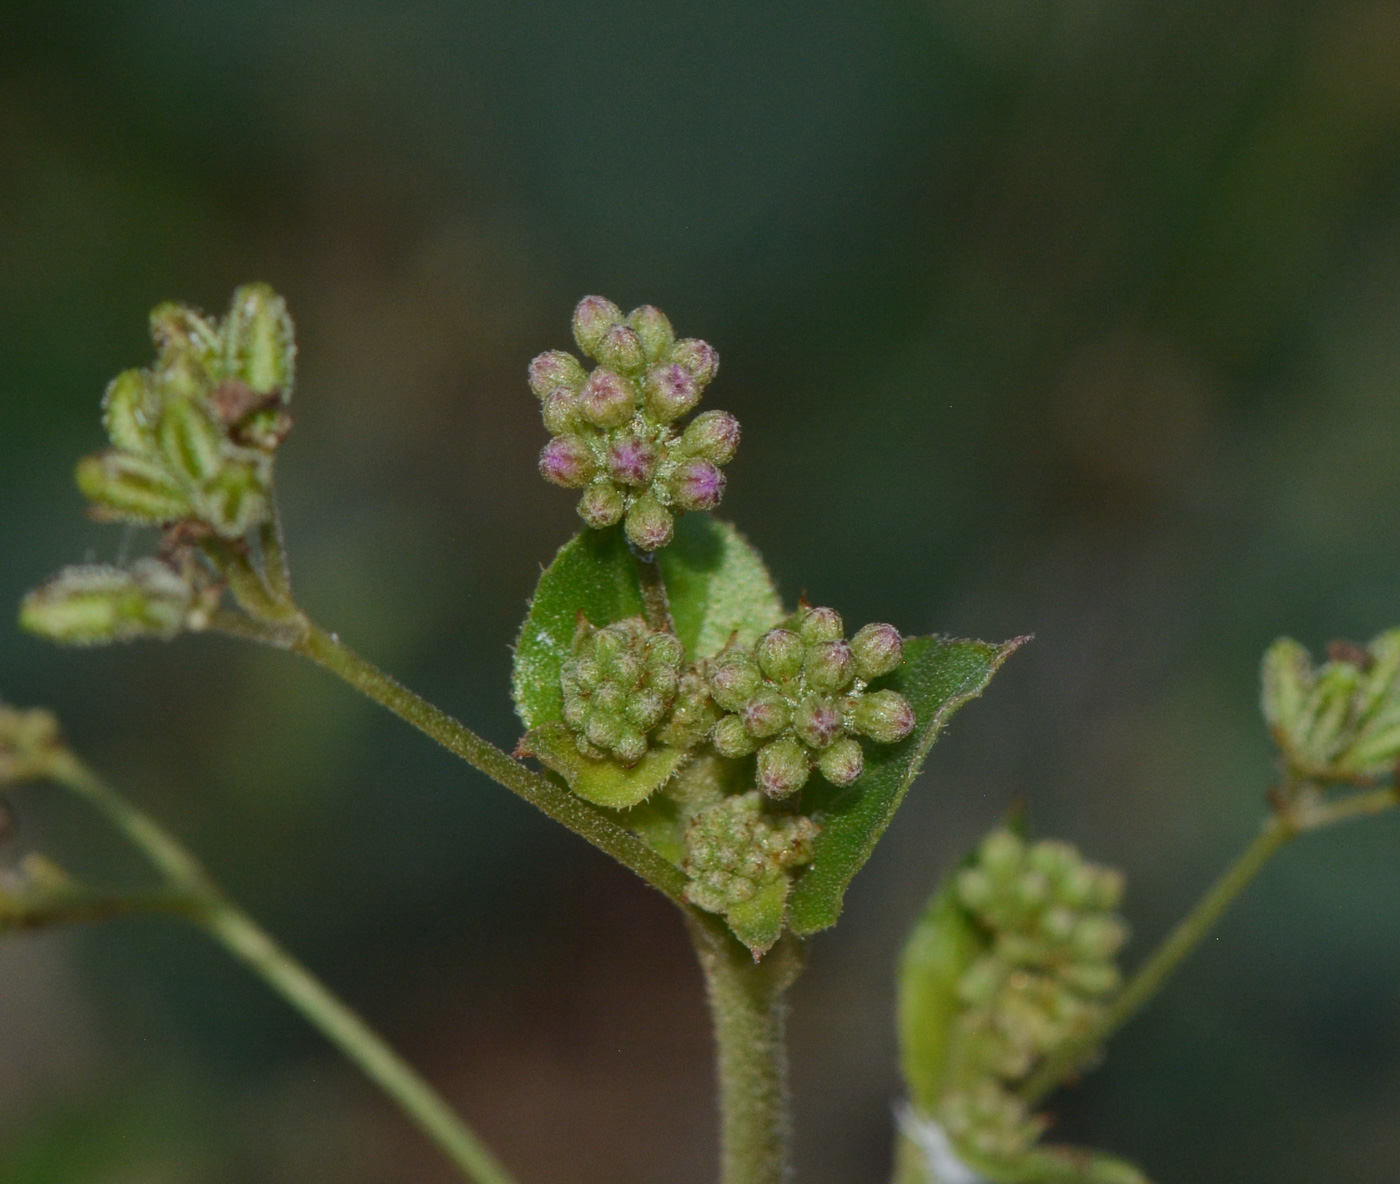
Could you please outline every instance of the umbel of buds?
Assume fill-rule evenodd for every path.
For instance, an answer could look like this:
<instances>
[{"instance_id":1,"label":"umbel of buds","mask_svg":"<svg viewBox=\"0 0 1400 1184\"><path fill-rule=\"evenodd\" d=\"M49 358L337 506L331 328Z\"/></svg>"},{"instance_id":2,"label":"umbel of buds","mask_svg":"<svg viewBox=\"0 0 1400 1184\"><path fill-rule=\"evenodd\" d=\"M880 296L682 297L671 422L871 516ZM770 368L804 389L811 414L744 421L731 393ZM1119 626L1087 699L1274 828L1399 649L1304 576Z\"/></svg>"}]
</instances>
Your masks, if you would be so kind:
<instances>
[{"instance_id":1,"label":"umbel of buds","mask_svg":"<svg viewBox=\"0 0 1400 1184\"><path fill-rule=\"evenodd\" d=\"M699 415L682 430L676 423L693 409L718 370L718 355L710 345L696 339L676 339L669 321L659 309L644 305L627 314L601 296L587 296L578 304L573 317L574 337L581 351L599 364L590 372L570 353L549 350L529 364L529 385L541 402L544 424L553 437L540 453L540 475L558 486L583 490L577 510L588 526L601 529L623 521L627 537L639 550L651 553L671 541L677 512L707 510L719 504L726 484L721 468L734 456L739 440L739 422L726 412L712 411Z\"/></svg>"},{"instance_id":2,"label":"umbel of buds","mask_svg":"<svg viewBox=\"0 0 1400 1184\"><path fill-rule=\"evenodd\" d=\"M217 598L217 588L201 578L197 569L183 570L172 562L147 557L126 568L104 565L85 565L66 568L44 586L28 594L22 602L19 621L23 629L62 644L91 645L147 638L168 639L187 628L202 628Z\"/></svg>"},{"instance_id":3,"label":"umbel of buds","mask_svg":"<svg viewBox=\"0 0 1400 1184\"><path fill-rule=\"evenodd\" d=\"M629 767L641 759L648 750L648 733L658 726L676 701L685 654L681 642L671 633L651 630L641 617L629 618L597 629L580 616L571 655L562 668L563 717L582 753L595 759L610 755Z\"/></svg>"},{"instance_id":4,"label":"umbel of buds","mask_svg":"<svg viewBox=\"0 0 1400 1184\"><path fill-rule=\"evenodd\" d=\"M185 521L200 530L229 539L240 538L268 519L273 453L292 425L285 408L292 394L295 354L293 327L282 298L262 283L237 288L228 313L220 322L183 305L163 304L151 314L151 332L159 356L150 368L122 372L108 387L104 400L104 422L112 448L80 461L77 482L99 518L163 525Z\"/></svg>"},{"instance_id":5,"label":"umbel of buds","mask_svg":"<svg viewBox=\"0 0 1400 1184\"><path fill-rule=\"evenodd\" d=\"M1306 649L1288 637L1275 642L1264 655L1262 670L1262 710L1294 776L1306 778L1343 779L1372 776L1391 772L1400 756L1400 628L1380 634L1364 647L1346 643L1333 643L1328 661L1315 667Z\"/></svg>"},{"instance_id":6,"label":"umbel of buds","mask_svg":"<svg viewBox=\"0 0 1400 1184\"><path fill-rule=\"evenodd\" d=\"M762 796L757 791L729 797L700 811L691 822L684 837L684 869L690 878L684 893L688 901L709 912L724 913L734 906L750 900L766 884L786 877L790 870L810 862L820 826L805 816L767 814Z\"/></svg>"},{"instance_id":7,"label":"umbel of buds","mask_svg":"<svg viewBox=\"0 0 1400 1184\"><path fill-rule=\"evenodd\" d=\"M772 798L784 798L800 790L815 767L834 785L845 786L857 780L864 770L864 755L857 735L885 745L903 739L914 728L915 714L908 700L894 690L867 690L867 683L895 670L903 660L903 644L898 631L888 624L868 624L847 642L841 618L833 609L804 606L783 625L764 634L750 650L731 646L707 664L706 675L713 700L725 713L715 726L711 738L721 755L738 758L757 752L757 786Z\"/></svg>"},{"instance_id":8,"label":"umbel of buds","mask_svg":"<svg viewBox=\"0 0 1400 1184\"><path fill-rule=\"evenodd\" d=\"M947 1089L934 1115L957 1145L984 1157L1007 1158L1021 1154L1038 1140L1045 1127L1013 1092L1043 1057L1096 1022L1121 980L1115 959L1129 932L1116 911L1124 888L1120 872L1085 862L1073 846L1052 839L1029 844L1005 829L995 831L982 842L971 864L955 877L951 891L984 932L985 952L967 967L956 985L961 1010L951 1030Z\"/></svg>"}]
</instances>

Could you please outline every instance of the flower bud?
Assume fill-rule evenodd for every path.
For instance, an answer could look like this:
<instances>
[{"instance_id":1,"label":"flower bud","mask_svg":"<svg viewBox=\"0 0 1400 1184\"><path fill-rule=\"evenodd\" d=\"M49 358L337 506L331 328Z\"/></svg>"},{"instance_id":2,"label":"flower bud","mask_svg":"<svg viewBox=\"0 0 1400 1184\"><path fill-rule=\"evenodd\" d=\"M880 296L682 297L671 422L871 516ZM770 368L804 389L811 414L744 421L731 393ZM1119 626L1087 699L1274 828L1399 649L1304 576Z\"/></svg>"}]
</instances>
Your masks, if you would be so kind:
<instances>
[{"instance_id":1,"label":"flower bud","mask_svg":"<svg viewBox=\"0 0 1400 1184\"><path fill-rule=\"evenodd\" d=\"M182 629L193 598L192 588L178 573L160 560L139 560L130 570L104 565L68 567L46 586L29 593L21 605L20 624L24 630L63 644L92 645L150 637L169 639Z\"/></svg>"},{"instance_id":2,"label":"flower bud","mask_svg":"<svg viewBox=\"0 0 1400 1184\"><path fill-rule=\"evenodd\" d=\"M822 749L834 743L845 732L841 710L833 700L822 697L809 697L803 701L794 713L793 730L804 743L813 749Z\"/></svg>"},{"instance_id":3,"label":"flower bud","mask_svg":"<svg viewBox=\"0 0 1400 1184\"><path fill-rule=\"evenodd\" d=\"M858 742L849 736L836 741L821 754L818 763L818 767L823 776L834 785L844 787L852 784L859 779L864 770L864 761L863 752Z\"/></svg>"},{"instance_id":4,"label":"flower bud","mask_svg":"<svg viewBox=\"0 0 1400 1184\"><path fill-rule=\"evenodd\" d=\"M734 416L724 411L707 411L696 417L686 428L679 441L679 451L684 455L701 457L721 466L733 458L740 440L740 424Z\"/></svg>"},{"instance_id":5,"label":"flower bud","mask_svg":"<svg viewBox=\"0 0 1400 1184\"><path fill-rule=\"evenodd\" d=\"M608 329L595 348L594 355L601 364L617 371L630 373L641 369L646 361L641 341L632 329L619 323Z\"/></svg>"},{"instance_id":6,"label":"flower bud","mask_svg":"<svg viewBox=\"0 0 1400 1184\"><path fill-rule=\"evenodd\" d=\"M528 366L528 377L530 386L535 395L542 400L554 390L562 387L576 392L582 386L587 376L583 366L572 354L558 350L549 350L535 357Z\"/></svg>"},{"instance_id":7,"label":"flower bud","mask_svg":"<svg viewBox=\"0 0 1400 1184\"><path fill-rule=\"evenodd\" d=\"M669 320L661 310L651 305L643 305L633 310L627 317L627 323L636 333L640 341L647 361L653 362L659 359L671 349L675 339L673 329Z\"/></svg>"},{"instance_id":8,"label":"flower bud","mask_svg":"<svg viewBox=\"0 0 1400 1184\"><path fill-rule=\"evenodd\" d=\"M596 474L597 468L593 453L584 439L577 435L567 434L553 437L541 451L538 464L540 474L547 481L566 488L579 488L588 484Z\"/></svg>"},{"instance_id":9,"label":"flower bud","mask_svg":"<svg viewBox=\"0 0 1400 1184\"><path fill-rule=\"evenodd\" d=\"M224 434L204 408L190 400L181 398L172 400L166 406L159 425L158 436L161 453L169 469L196 483L211 480L223 465Z\"/></svg>"},{"instance_id":10,"label":"flower bud","mask_svg":"<svg viewBox=\"0 0 1400 1184\"><path fill-rule=\"evenodd\" d=\"M748 652L738 649L730 649L721 652L709 665L707 673L710 689L716 703L727 711L739 711L758 690L761 684L761 675L753 658Z\"/></svg>"},{"instance_id":11,"label":"flower bud","mask_svg":"<svg viewBox=\"0 0 1400 1184\"><path fill-rule=\"evenodd\" d=\"M619 308L610 301L597 295L584 297L576 307L573 316L573 335L580 349L589 357L595 357L594 351L610 328L622 322L623 317Z\"/></svg>"},{"instance_id":12,"label":"flower bud","mask_svg":"<svg viewBox=\"0 0 1400 1184\"><path fill-rule=\"evenodd\" d=\"M726 715L715 724L712 736L712 742L719 755L733 759L746 756L755 751L759 742L748 732L739 716L735 715Z\"/></svg>"},{"instance_id":13,"label":"flower bud","mask_svg":"<svg viewBox=\"0 0 1400 1184\"><path fill-rule=\"evenodd\" d=\"M692 459L681 463L670 477L668 484L674 502L679 508L689 511L704 511L712 509L720 503L726 486L726 479L723 473L709 461L701 459Z\"/></svg>"},{"instance_id":14,"label":"flower bud","mask_svg":"<svg viewBox=\"0 0 1400 1184\"><path fill-rule=\"evenodd\" d=\"M1061 969L1060 976L1068 985L1083 994L1091 997L1111 994L1120 987L1122 980L1120 972L1112 962L1087 962L1070 964Z\"/></svg>"},{"instance_id":15,"label":"flower bud","mask_svg":"<svg viewBox=\"0 0 1400 1184\"><path fill-rule=\"evenodd\" d=\"M547 431L554 435L576 432L581 425L577 393L572 389L564 387L557 387L545 396L542 403L542 420Z\"/></svg>"},{"instance_id":16,"label":"flower bud","mask_svg":"<svg viewBox=\"0 0 1400 1184\"><path fill-rule=\"evenodd\" d=\"M284 300L267 284L257 283L242 286L235 291L223 328L224 342L224 368L227 376L239 379L258 395L278 394L284 404L290 400L293 385L296 350L293 325Z\"/></svg>"},{"instance_id":17,"label":"flower bud","mask_svg":"<svg viewBox=\"0 0 1400 1184\"><path fill-rule=\"evenodd\" d=\"M801 673L805 654L805 645L798 634L788 629L779 627L771 630L760 638L755 647L755 655L765 677L777 682L785 682L795 678Z\"/></svg>"},{"instance_id":18,"label":"flower bud","mask_svg":"<svg viewBox=\"0 0 1400 1184\"><path fill-rule=\"evenodd\" d=\"M267 500L268 475L265 468L246 462L226 463L212 480L196 491L192 499L192 507L198 517L224 538L240 538L267 519L269 510Z\"/></svg>"},{"instance_id":19,"label":"flower bud","mask_svg":"<svg viewBox=\"0 0 1400 1184\"><path fill-rule=\"evenodd\" d=\"M640 550L647 553L653 552L668 544L674 536L674 519L669 510L649 494L643 494L634 501L626 513L625 530L628 540Z\"/></svg>"},{"instance_id":20,"label":"flower bud","mask_svg":"<svg viewBox=\"0 0 1400 1184\"><path fill-rule=\"evenodd\" d=\"M150 334L163 363L173 360L177 356L189 358L202 368L207 368L217 359L221 346L220 336L214 322L191 307L167 301L157 306L150 315Z\"/></svg>"},{"instance_id":21,"label":"flower bud","mask_svg":"<svg viewBox=\"0 0 1400 1184\"><path fill-rule=\"evenodd\" d=\"M784 699L774 691L761 687L744 705L739 714L748 732L758 738L768 738L783 730L790 721L791 711Z\"/></svg>"},{"instance_id":22,"label":"flower bud","mask_svg":"<svg viewBox=\"0 0 1400 1184\"><path fill-rule=\"evenodd\" d=\"M677 341L670 351L670 360L682 366L693 375L698 385L702 388L710 383L717 374L719 363L718 353L707 343L699 339L689 338Z\"/></svg>"},{"instance_id":23,"label":"flower bud","mask_svg":"<svg viewBox=\"0 0 1400 1184\"><path fill-rule=\"evenodd\" d=\"M618 483L642 488L649 484L657 466L658 457L655 448L644 439L628 436L613 442L607 453L607 466L609 474Z\"/></svg>"},{"instance_id":24,"label":"flower bud","mask_svg":"<svg viewBox=\"0 0 1400 1184\"><path fill-rule=\"evenodd\" d=\"M605 477L589 485L578 503L577 512L588 526L595 529L602 529L613 525L621 520L626 510L626 502L620 491Z\"/></svg>"},{"instance_id":25,"label":"flower bud","mask_svg":"<svg viewBox=\"0 0 1400 1184\"><path fill-rule=\"evenodd\" d=\"M160 403L149 372L133 369L119 374L108 386L103 399L104 426L114 447L133 453L149 453L155 450L155 428L159 417Z\"/></svg>"},{"instance_id":26,"label":"flower bud","mask_svg":"<svg viewBox=\"0 0 1400 1184\"><path fill-rule=\"evenodd\" d=\"M851 640L851 651L854 659L856 676L868 682L889 673L898 668L903 659L903 642L898 630L891 625L882 623L875 623L864 626Z\"/></svg>"},{"instance_id":27,"label":"flower bud","mask_svg":"<svg viewBox=\"0 0 1400 1184\"><path fill-rule=\"evenodd\" d=\"M693 376L682 367L673 363L654 365L647 373L643 382L643 395L646 409L653 420L659 423L670 423L687 413L700 399L700 389Z\"/></svg>"},{"instance_id":28,"label":"flower bud","mask_svg":"<svg viewBox=\"0 0 1400 1184\"><path fill-rule=\"evenodd\" d=\"M600 367L592 372L579 393L577 402L578 410L585 420L599 428L607 429L618 427L632 417L636 406L636 396L633 387L626 379L607 369Z\"/></svg>"},{"instance_id":29,"label":"flower bud","mask_svg":"<svg viewBox=\"0 0 1400 1184\"><path fill-rule=\"evenodd\" d=\"M856 704L853 715L853 723L856 730L880 743L893 743L903 739L913 730L916 722L915 714L907 699L896 691L883 690L861 696Z\"/></svg>"},{"instance_id":30,"label":"flower bud","mask_svg":"<svg viewBox=\"0 0 1400 1184\"><path fill-rule=\"evenodd\" d=\"M1075 925L1070 944L1076 955L1082 960L1088 962L1101 962L1113 957L1123 945L1128 936L1126 926L1117 917L1101 914L1082 917Z\"/></svg>"},{"instance_id":31,"label":"flower bud","mask_svg":"<svg viewBox=\"0 0 1400 1184\"><path fill-rule=\"evenodd\" d=\"M800 744L788 737L772 741L758 751L757 782L759 788L771 798L780 799L797 792L807 781L810 771L807 755Z\"/></svg>"},{"instance_id":32,"label":"flower bud","mask_svg":"<svg viewBox=\"0 0 1400 1184\"><path fill-rule=\"evenodd\" d=\"M190 507L184 492L161 464L129 453L110 451L81 459L76 470L77 486L102 516L125 520L154 523L177 521L189 515Z\"/></svg>"},{"instance_id":33,"label":"flower bud","mask_svg":"<svg viewBox=\"0 0 1400 1184\"><path fill-rule=\"evenodd\" d=\"M809 606L799 614L797 628L804 641L811 643L837 641L844 637L844 626L840 615L830 608Z\"/></svg>"},{"instance_id":34,"label":"flower bud","mask_svg":"<svg viewBox=\"0 0 1400 1184\"><path fill-rule=\"evenodd\" d=\"M999 829L989 834L983 841L978 850L978 862L994 880L1004 881L1019 872L1025 857L1025 844L1009 830Z\"/></svg>"},{"instance_id":35,"label":"flower bud","mask_svg":"<svg viewBox=\"0 0 1400 1184\"><path fill-rule=\"evenodd\" d=\"M844 640L822 642L808 646L804 663L804 678L806 686L815 690L829 692L841 690L848 686L854 677L854 663L851 648Z\"/></svg>"}]
</instances>

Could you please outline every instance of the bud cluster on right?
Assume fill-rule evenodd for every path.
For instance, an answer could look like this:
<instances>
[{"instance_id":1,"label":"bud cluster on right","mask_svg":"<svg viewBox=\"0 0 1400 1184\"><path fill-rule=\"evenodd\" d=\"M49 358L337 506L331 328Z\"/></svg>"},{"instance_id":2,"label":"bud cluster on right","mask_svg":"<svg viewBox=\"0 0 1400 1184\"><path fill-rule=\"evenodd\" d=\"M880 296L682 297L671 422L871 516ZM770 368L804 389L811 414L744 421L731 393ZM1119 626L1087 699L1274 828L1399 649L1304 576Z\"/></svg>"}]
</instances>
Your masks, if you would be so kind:
<instances>
[{"instance_id":1,"label":"bud cluster on right","mask_svg":"<svg viewBox=\"0 0 1400 1184\"><path fill-rule=\"evenodd\" d=\"M668 318L659 309L644 305L627 314L601 296L587 296L578 304L573 317L573 333L580 350L599 364L590 372L572 354L554 349L538 356L529 365L529 382L541 405L544 423L552 437L540 454L539 473L554 485L583 490L577 510L587 525L598 530L622 522L629 541L641 551L650 554L672 541L676 513L712 509L720 503L726 482L720 468L733 458L739 439L739 423L725 411L709 411L695 418L682 432L675 423L692 410L718 369L718 355L710 345L697 339L677 339Z\"/></svg>"}]
</instances>

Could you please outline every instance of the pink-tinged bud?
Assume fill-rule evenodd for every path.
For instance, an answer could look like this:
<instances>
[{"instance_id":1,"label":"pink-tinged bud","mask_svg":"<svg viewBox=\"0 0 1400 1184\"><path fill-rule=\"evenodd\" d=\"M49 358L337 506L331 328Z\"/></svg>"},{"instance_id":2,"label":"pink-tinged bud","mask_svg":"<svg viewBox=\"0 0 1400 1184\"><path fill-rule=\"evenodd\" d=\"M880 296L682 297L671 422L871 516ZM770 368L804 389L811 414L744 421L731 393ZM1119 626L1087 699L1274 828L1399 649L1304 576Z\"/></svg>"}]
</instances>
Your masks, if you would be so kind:
<instances>
[{"instance_id":1,"label":"pink-tinged bud","mask_svg":"<svg viewBox=\"0 0 1400 1184\"><path fill-rule=\"evenodd\" d=\"M851 640L851 650L854 657L856 676L867 681L889 673L899 667L903 659L903 642L898 630L891 625L882 623L874 623L864 626Z\"/></svg>"},{"instance_id":2,"label":"pink-tinged bud","mask_svg":"<svg viewBox=\"0 0 1400 1184\"><path fill-rule=\"evenodd\" d=\"M758 745L757 740L749 734L740 718L734 715L727 715L716 723L711 738L717 752L722 756L735 759L749 755L755 751Z\"/></svg>"},{"instance_id":3,"label":"pink-tinged bud","mask_svg":"<svg viewBox=\"0 0 1400 1184\"><path fill-rule=\"evenodd\" d=\"M654 306L644 305L635 309L628 315L627 323L638 335L648 362L653 362L665 355L675 341L674 332L669 320L663 312Z\"/></svg>"},{"instance_id":4,"label":"pink-tinged bud","mask_svg":"<svg viewBox=\"0 0 1400 1184\"><path fill-rule=\"evenodd\" d=\"M671 351L671 360L688 370L702 388L713 380L718 371L719 363L718 355L712 346L702 340L690 338L677 341Z\"/></svg>"},{"instance_id":5,"label":"pink-tinged bud","mask_svg":"<svg viewBox=\"0 0 1400 1184\"><path fill-rule=\"evenodd\" d=\"M600 367L594 370L579 393L577 406L583 418L593 425L604 429L618 427L630 418L635 410L636 398L634 389L628 381L612 371Z\"/></svg>"},{"instance_id":6,"label":"pink-tinged bud","mask_svg":"<svg viewBox=\"0 0 1400 1184\"><path fill-rule=\"evenodd\" d=\"M749 652L738 649L724 650L712 660L707 671L707 676L713 698L725 711L739 711L758 690L762 681L758 667Z\"/></svg>"},{"instance_id":7,"label":"pink-tinged bud","mask_svg":"<svg viewBox=\"0 0 1400 1184\"><path fill-rule=\"evenodd\" d=\"M840 738L845 730L841 711L836 703L826 698L815 698L804 701L794 713L793 728L799 738L811 748L821 749L830 745Z\"/></svg>"},{"instance_id":8,"label":"pink-tinged bud","mask_svg":"<svg viewBox=\"0 0 1400 1184\"><path fill-rule=\"evenodd\" d=\"M893 743L903 739L913 730L916 720L913 708L903 696L891 690L883 690L861 696L856 704L853 721L856 730L880 743Z\"/></svg>"},{"instance_id":9,"label":"pink-tinged bud","mask_svg":"<svg viewBox=\"0 0 1400 1184\"><path fill-rule=\"evenodd\" d=\"M591 449L581 437L573 435L562 435L552 438L542 449L539 459L539 470L542 477L549 482L567 488L578 488L588 484L595 477L597 467Z\"/></svg>"},{"instance_id":10,"label":"pink-tinged bud","mask_svg":"<svg viewBox=\"0 0 1400 1184\"><path fill-rule=\"evenodd\" d=\"M863 752L858 742L852 738L846 737L837 741L824 751L818 761L818 767L824 777L835 786L846 787L859 779L864 770L864 761Z\"/></svg>"},{"instance_id":11,"label":"pink-tinged bud","mask_svg":"<svg viewBox=\"0 0 1400 1184\"><path fill-rule=\"evenodd\" d=\"M726 484L726 477L715 465L704 459L692 459L679 465L669 480L669 485L675 504L686 511L702 511L712 509L720 503Z\"/></svg>"},{"instance_id":12,"label":"pink-tinged bud","mask_svg":"<svg viewBox=\"0 0 1400 1184\"><path fill-rule=\"evenodd\" d=\"M740 423L734 416L724 411L708 411L700 415L687 426L679 442L680 449L684 454L703 458L720 465L728 463L736 452L740 439Z\"/></svg>"},{"instance_id":13,"label":"pink-tinged bud","mask_svg":"<svg viewBox=\"0 0 1400 1184\"><path fill-rule=\"evenodd\" d=\"M840 640L844 635L844 626L840 615L833 609L822 607L808 607L802 615L798 624L798 630L805 641L810 643Z\"/></svg>"},{"instance_id":14,"label":"pink-tinged bud","mask_svg":"<svg viewBox=\"0 0 1400 1184\"><path fill-rule=\"evenodd\" d=\"M655 449L644 440L633 437L624 437L613 444L608 451L607 465L610 475L619 483L636 487L643 487L649 484L654 473L658 457Z\"/></svg>"},{"instance_id":15,"label":"pink-tinged bud","mask_svg":"<svg viewBox=\"0 0 1400 1184\"><path fill-rule=\"evenodd\" d=\"M744 706L739 714L748 732L757 738L766 738L775 735L787 726L791 718L791 710L781 696L769 689L761 688Z\"/></svg>"},{"instance_id":16,"label":"pink-tinged bud","mask_svg":"<svg viewBox=\"0 0 1400 1184\"><path fill-rule=\"evenodd\" d=\"M585 296L574 310L572 327L576 342L585 354L593 358L597 346L610 329L623 321L621 310L610 301L600 296Z\"/></svg>"},{"instance_id":17,"label":"pink-tinged bud","mask_svg":"<svg viewBox=\"0 0 1400 1184\"><path fill-rule=\"evenodd\" d=\"M758 662L764 674L774 681L785 682L795 678L802 670L806 646L796 632L783 628L776 628L761 636L756 645L755 651Z\"/></svg>"},{"instance_id":18,"label":"pink-tinged bud","mask_svg":"<svg viewBox=\"0 0 1400 1184\"><path fill-rule=\"evenodd\" d=\"M581 418L579 413L577 392L565 387L558 387L545 396L542 407L542 416L545 427L552 434L557 435L575 431L580 425Z\"/></svg>"},{"instance_id":19,"label":"pink-tinged bud","mask_svg":"<svg viewBox=\"0 0 1400 1184\"><path fill-rule=\"evenodd\" d=\"M804 665L804 681L809 688L822 691L838 691L848 686L854 677L854 662L850 646L843 640L816 643L808 648Z\"/></svg>"},{"instance_id":20,"label":"pink-tinged bud","mask_svg":"<svg viewBox=\"0 0 1400 1184\"><path fill-rule=\"evenodd\" d=\"M643 387L646 409L657 422L670 423L687 413L700 399L700 388L689 371L677 364L669 363L654 366L647 373Z\"/></svg>"},{"instance_id":21,"label":"pink-tinged bud","mask_svg":"<svg viewBox=\"0 0 1400 1184\"><path fill-rule=\"evenodd\" d=\"M576 391L586 379L586 373L578 360L572 355L563 351L551 350L540 354L531 361L528 371L529 381L532 390L537 397L543 399L555 388L564 387Z\"/></svg>"},{"instance_id":22,"label":"pink-tinged bud","mask_svg":"<svg viewBox=\"0 0 1400 1184\"><path fill-rule=\"evenodd\" d=\"M759 750L757 766L757 784L771 798L784 798L800 790L807 780L810 772L807 755L795 740L784 738L769 743Z\"/></svg>"},{"instance_id":23,"label":"pink-tinged bud","mask_svg":"<svg viewBox=\"0 0 1400 1184\"><path fill-rule=\"evenodd\" d=\"M622 519L626 509L625 498L608 479L599 479L589 486L578 503L577 512L587 525L595 529L602 529L613 525Z\"/></svg>"},{"instance_id":24,"label":"pink-tinged bud","mask_svg":"<svg viewBox=\"0 0 1400 1184\"><path fill-rule=\"evenodd\" d=\"M648 553L653 552L668 544L674 536L674 519L670 511L652 496L645 494L636 499L627 511L625 529L628 540L640 550Z\"/></svg>"},{"instance_id":25,"label":"pink-tinged bud","mask_svg":"<svg viewBox=\"0 0 1400 1184\"><path fill-rule=\"evenodd\" d=\"M633 372L642 369L646 360L641 342L636 332L624 325L618 324L611 327L604 335L595 348L595 356L601 364L618 371Z\"/></svg>"}]
</instances>

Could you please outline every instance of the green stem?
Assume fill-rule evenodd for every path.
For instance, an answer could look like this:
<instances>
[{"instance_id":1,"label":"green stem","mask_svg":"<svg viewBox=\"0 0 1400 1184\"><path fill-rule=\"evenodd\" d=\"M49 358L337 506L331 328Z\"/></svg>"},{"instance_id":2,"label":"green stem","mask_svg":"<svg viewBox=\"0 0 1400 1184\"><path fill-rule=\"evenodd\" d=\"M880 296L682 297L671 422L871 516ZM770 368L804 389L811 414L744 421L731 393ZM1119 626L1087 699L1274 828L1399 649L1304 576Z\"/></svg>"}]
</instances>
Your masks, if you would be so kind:
<instances>
[{"instance_id":1,"label":"green stem","mask_svg":"<svg viewBox=\"0 0 1400 1184\"><path fill-rule=\"evenodd\" d=\"M802 969L804 951L798 938L786 934L761 962L755 963L748 949L731 936L721 921L687 911L688 927L703 970L716 1039L721 1118L721 1184L785 1184L793 1178L790 1157L791 1120L785 1035L787 1006L786 992Z\"/></svg>"},{"instance_id":2,"label":"green stem","mask_svg":"<svg viewBox=\"0 0 1400 1184\"><path fill-rule=\"evenodd\" d=\"M198 902L184 892L165 890L123 893L97 893L79 887L40 899L8 896L0 900L0 934L10 930L34 930L62 925L102 923L123 916L162 913L190 917L198 909Z\"/></svg>"},{"instance_id":3,"label":"green stem","mask_svg":"<svg viewBox=\"0 0 1400 1184\"><path fill-rule=\"evenodd\" d=\"M637 567L645 614L648 625L654 630L675 634L676 628L670 605L668 593L660 566L654 554L649 555L639 552L629 543Z\"/></svg>"},{"instance_id":4,"label":"green stem","mask_svg":"<svg viewBox=\"0 0 1400 1184\"><path fill-rule=\"evenodd\" d=\"M687 881L683 872L645 844L641 839L559 784L535 772L384 673L319 627L310 624L304 636L291 647L383 706L467 762L628 867L675 902L684 906L683 891Z\"/></svg>"},{"instance_id":5,"label":"green stem","mask_svg":"<svg viewBox=\"0 0 1400 1184\"><path fill-rule=\"evenodd\" d=\"M259 537L263 569L267 586L275 599L282 603L293 604L290 571L286 555L285 540L280 512L275 497L271 502L269 520L260 528Z\"/></svg>"},{"instance_id":6,"label":"green stem","mask_svg":"<svg viewBox=\"0 0 1400 1184\"><path fill-rule=\"evenodd\" d=\"M355 1064L476 1184L515 1184L510 1174L428 1083L371 1028L268 935L250 916L227 898L189 851L152 819L120 796L70 751L54 751L48 771L52 779L91 804L148 857L177 895L165 898L165 910L184 912L268 984Z\"/></svg>"}]
</instances>

